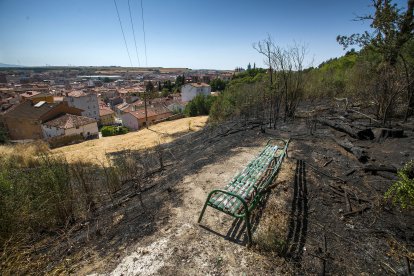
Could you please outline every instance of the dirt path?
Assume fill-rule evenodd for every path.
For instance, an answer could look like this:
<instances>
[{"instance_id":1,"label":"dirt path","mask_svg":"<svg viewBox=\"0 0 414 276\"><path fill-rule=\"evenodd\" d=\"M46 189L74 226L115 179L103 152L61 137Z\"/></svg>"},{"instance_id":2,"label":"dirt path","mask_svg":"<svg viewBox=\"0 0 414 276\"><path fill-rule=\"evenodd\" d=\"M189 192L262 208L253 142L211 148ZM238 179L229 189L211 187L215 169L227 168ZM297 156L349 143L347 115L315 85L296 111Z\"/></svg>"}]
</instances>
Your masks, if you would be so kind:
<instances>
[{"instance_id":1,"label":"dirt path","mask_svg":"<svg viewBox=\"0 0 414 276\"><path fill-rule=\"evenodd\" d=\"M104 272L113 275L213 275L238 275L244 273L254 272L273 273L275 269L267 257L246 248L245 244L246 240L245 233L240 231L230 234L235 228L231 225L235 222L233 218L208 207L200 227L196 222L208 192L215 188L221 188L239 171L262 150L265 140L261 139L257 146L251 147L239 147L232 149L231 157L204 167L198 172L184 177L175 189L181 193L184 201L177 207L173 202L163 207L172 210L171 216L167 225L159 230L157 234L139 242L132 246L116 267Z\"/></svg>"}]
</instances>

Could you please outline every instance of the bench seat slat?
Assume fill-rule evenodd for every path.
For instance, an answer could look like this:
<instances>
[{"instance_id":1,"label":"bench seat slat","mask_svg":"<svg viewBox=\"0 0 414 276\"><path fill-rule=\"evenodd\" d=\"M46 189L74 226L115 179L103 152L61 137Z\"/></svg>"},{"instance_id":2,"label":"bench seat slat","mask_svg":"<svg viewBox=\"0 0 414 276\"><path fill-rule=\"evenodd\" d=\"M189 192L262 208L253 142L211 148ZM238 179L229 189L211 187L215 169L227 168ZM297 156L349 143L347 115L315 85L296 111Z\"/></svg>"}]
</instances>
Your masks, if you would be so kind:
<instances>
[{"instance_id":1,"label":"bench seat slat","mask_svg":"<svg viewBox=\"0 0 414 276\"><path fill-rule=\"evenodd\" d=\"M255 191L255 185L259 184L258 188L264 184L258 183L268 171L274 169L270 165L275 158L275 154L278 150L277 146L267 145L261 153L246 166L244 170L235 176L224 188L224 190L237 194L246 200L253 198L253 194ZM217 193L210 198L209 205L211 205L231 213L235 213L241 208L241 202L234 197L230 195L222 193Z\"/></svg>"}]
</instances>

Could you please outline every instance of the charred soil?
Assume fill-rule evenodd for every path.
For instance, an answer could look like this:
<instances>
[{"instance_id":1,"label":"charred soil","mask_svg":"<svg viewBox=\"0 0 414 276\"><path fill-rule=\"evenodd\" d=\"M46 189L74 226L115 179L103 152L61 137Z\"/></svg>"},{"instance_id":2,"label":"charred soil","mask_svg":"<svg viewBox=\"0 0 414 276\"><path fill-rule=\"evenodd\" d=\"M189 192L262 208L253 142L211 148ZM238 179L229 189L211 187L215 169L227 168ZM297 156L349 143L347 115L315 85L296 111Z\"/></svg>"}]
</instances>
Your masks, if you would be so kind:
<instances>
[{"instance_id":1,"label":"charred soil","mask_svg":"<svg viewBox=\"0 0 414 276\"><path fill-rule=\"evenodd\" d=\"M276 129L260 130L260 126L253 122L229 122L221 125L207 126L203 130L185 135L163 146L165 169L156 171L147 178L142 194L143 207L132 183L125 183L120 191L96 210L93 217L70 226L58 233L50 233L36 244L37 249L32 254L32 261L41 260L48 264L32 274L55 273L134 275L231 275L245 273L250 275L299 274L368 274L383 275L407 273L409 262L414 263L414 213L410 210L401 210L384 199L384 194L393 182L397 174L387 171L364 171L366 165L384 165L399 168L414 156L413 124L404 124L404 137L367 140L359 140L328 126L317 123L310 129L309 118L298 118L290 122L280 123ZM271 190L253 214L253 246L246 247L247 239L243 222L208 208L200 225L197 219L209 190L222 187L253 158L258 154L268 140L273 137L290 138L289 155L285 160ZM355 146L362 149L369 158L364 164L356 156L339 145L336 140L346 139ZM317 116L332 120L342 120L343 111L321 108ZM358 125L373 127L369 121L358 121Z\"/></svg>"}]
</instances>

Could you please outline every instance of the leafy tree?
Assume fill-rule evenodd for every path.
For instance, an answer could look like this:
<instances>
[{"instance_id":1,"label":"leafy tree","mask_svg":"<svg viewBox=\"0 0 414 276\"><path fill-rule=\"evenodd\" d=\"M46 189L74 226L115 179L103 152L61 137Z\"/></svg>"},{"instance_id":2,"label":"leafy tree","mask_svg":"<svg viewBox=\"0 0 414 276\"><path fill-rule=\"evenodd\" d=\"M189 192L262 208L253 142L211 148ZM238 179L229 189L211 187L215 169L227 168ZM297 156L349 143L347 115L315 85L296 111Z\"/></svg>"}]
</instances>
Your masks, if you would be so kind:
<instances>
[{"instance_id":1,"label":"leafy tree","mask_svg":"<svg viewBox=\"0 0 414 276\"><path fill-rule=\"evenodd\" d=\"M161 95L162 93L162 97L167 97L170 93L170 91L168 90L169 89L164 87L162 90Z\"/></svg>"},{"instance_id":2,"label":"leafy tree","mask_svg":"<svg viewBox=\"0 0 414 276\"><path fill-rule=\"evenodd\" d=\"M345 48L355 44L363 47L368 46L372 47L381 54L385 62L393 66L397 63L398 57L405 43L413 38L413 20L414 0L407 0L407 8L405 12L403 12L398 8L397 4L393 4L391 0L373 0L373 5L375 9L374 15L368 15L360 17L357 19L370 21L370 26L373 30L372 34L366 31L362 34L353 34L349 36L337 35L337 41Z\"/></svg>"},{"instance_id":3,"label":"leafy tree","mask_svg":"<svg viewBox=\"0 0 414 276\"><path fill-rule=\"evenodd\" d=\"M176 77L176 79L175 84L176 88L180 88L181 86L185 84L185 79L184 75L180 75Z\"/></svg>"},{"instance_id":4,"label":"leafy tree","mask_svg":"<svg viewBox=\"0 0 414 276\"><path fill-rule=\"evenodd\" d=\"M212 121L219 122L232 118L243 118L247 119L252 118L261 119L265 118L263 112L264 108L263 95L266 94L265 83L268 81L264 73L252 78L248 75L244 78L232 80L227 87L224 92L218 95L212 106L209 114Z\"/></svg>"},{"instance_id":5,"label":"leafy tree","mask_svg":"<svg viewBox=\"0 0 414 276\"><path fill-rule=\"evenodd\" d=\"M226 86L226 82L223 80L219 78L215 78L217 79L213 79L210 83L210 84L212 91L222 91L224 90Z\"/></svg>"},{"instance_id":6,"label":"leafy tree","mask_svg":"<svg viewBox=\"0 0 414 276\"><path fill-rule=\"evenodd\" d=\"M337 40L345 49L351 45L358 45L364 47L365 50L372 51L379 55L379 59L377 63L371 65L375 66L374 75L366 79L370 85L366 85L368 93L372 94L377 104L377 116L381 118L385 124L395 102L402 90L410 90L406 87L410 82L406 75L407 83L401 85L402 82L398 65L399 58L405 59L402 55L404 47L407 43L413 39L413 20L414 0L407 0L407 8L404 12L397 5L392 3L392 0L373 0L373 5L375 9L374 15L369 15L358 18L361 20L368 20L372 29L372 34L367 31L361 34L353 34L349 36L338 36ZM408 109L414 106L414 98L413 101L408 103ZM377 80L371 83L372 78ZM413 92L411 90L408 94Z\"/></svg>"},{"instance_id":7,"label":"leafy tree","mask_svg":"<svg viewBox=\"0 0 414 276\"><path fill-rule=\"evenodd\" d=\"M191 101L187 104L184 110L184 114L187 116L193 116L208 115L215 100L215 97L209 95L205 95L199 94Z\"/></svg>"},{"instance_id":8,"label":"leafy tree","mask_svg":"<svg viewBox=\"0 0 414 276\"><path fill-rule=\"evenodd\" d=\"M163 88L165 88L170 92L172 92L173 88L173 86L170 80L166 80L165 82L164 80Z\"/></svg>"},{"instance_id":9,"label":"leafy tree","mask_svg":"<svg viewBox=\"0 0 414 276\"><path fill-rule=\"evenodd\" d=\"M153 92L155 87L154 86L152 82L150 80L148 83L147 81L146 88L146 92L151 93Z\"/></svg>"},{"instance_id":10,"label":"leafy tree","mask_svg":"<svg viewBox=\"0 0 414 276\"><path fill-rule=\"evenodd\" d=\"M351 51L344 56L337 58L331 59L321 63L316 69L312 68L305 69L304 72L306 75L306 80L305 93L308 98L319 97L332 97L343 96L354 92L352 89L353 85L350 79L351 73L358 59L359 55L356 51Z\"/></svg>"},{"instance_id":11,"label":"leafy tree","mask_svg":"<svg viewBox=\"0 0 414 276\"><path fill-rule=\"evenodd\" d=\"M247 66L247 71L250 71L252 68L250 62Z\"/></svg>"}]
</instances>

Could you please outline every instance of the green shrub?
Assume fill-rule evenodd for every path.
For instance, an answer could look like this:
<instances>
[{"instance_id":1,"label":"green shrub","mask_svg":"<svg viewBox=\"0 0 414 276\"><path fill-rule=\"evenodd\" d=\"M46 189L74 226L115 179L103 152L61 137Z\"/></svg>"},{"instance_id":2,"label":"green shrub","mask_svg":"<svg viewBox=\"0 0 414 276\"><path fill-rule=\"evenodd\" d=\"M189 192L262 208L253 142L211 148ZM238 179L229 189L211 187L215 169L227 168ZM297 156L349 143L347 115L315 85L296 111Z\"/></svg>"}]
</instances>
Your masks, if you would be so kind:
<instances>
[{"instance_id":1,"label":"green shrub","mask_svg":"<svg viewBox=\"0 0 414 276\"><path fill-rule=\"evenodd\" d=\"M118 126L120 127L117 127L117 135L120 135L128 133L128 128L122 126Z\"/></svg>"},{"instance_id":2,"label":"green shrub","mask_svg":"<svg viewBox=\"0 0 414 276\"><path fill-rule=\"evenodd\" d=\"M103 137L118 135L120 135L128 133L128 129L126 127L120 126L105 126L101 128L101 132Z\"/></svg>"},{"instance_id":3,"label":"green shrub","mask_svg":"<svg viewBox=\"0 0 414 276\"><path fill-rule=\"evenodd\" d=\"M0 127L0 144L2 144L6 143L8 139L6 130L2 127Z\"/></svg>"},{"instance_id":4,"label":"green shrub","mask_svg":"<svg viewBox=\"0 0 414 276\"><path fill-rule=\"evenodd\" d=\"M207 96L200 94L187 104L184 110L184 114L187 116L193 116L208 115L213 104L216 98L216 97L211 96L209 95Z\"/></svg>"},{"instance_id":5,"label":"green shrub","mask_svg":"<svg viewBox=\"0 0 414 276\"><path fill-rule=\"evenodd\" d=\"M400 205L404 209L410 206L414 206L414 160L409 161L403 168L398 171L398 176L399 180L392 185L386 193L384 197L392 199L393 203Z\"/></svg>"},{"instance_id":6,"label":"green shrub","mask_svg":"<svg viewBox=\"0 0 414 276\"><path fill-rule=\"evenodd\" d=\"M116 132L115 127L111 126L105 126L101 128L101 132L103 137L112 136L117 135L115 134Z\"/></svg>"},{"instance_id":7,"label":"green shrub","mask_svg":"<svg viewBox=\"0 0 414 276\"><path fill-rule=\"evenodd\" d=\"M11 233L24 232L31 230L35 230L49 229L63 225L68 222L73 220L73 210L71 192L71 185L69 173L69 165L64 158L47 154L41 154L31 158L36 159L31 162L32 166L26 167L15 163L12 158L0 158L0 244L6 240Z\"/></svg>"}]
</instances>

